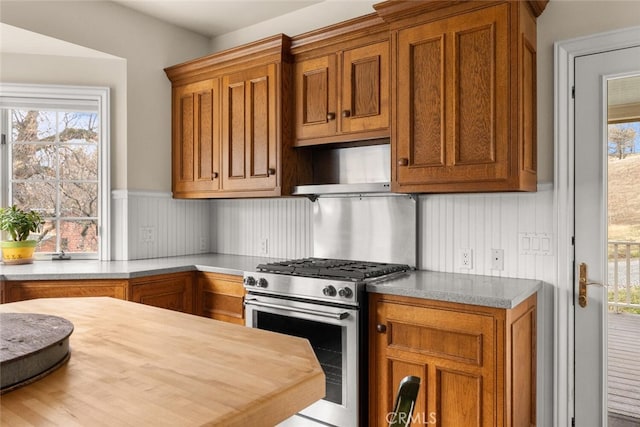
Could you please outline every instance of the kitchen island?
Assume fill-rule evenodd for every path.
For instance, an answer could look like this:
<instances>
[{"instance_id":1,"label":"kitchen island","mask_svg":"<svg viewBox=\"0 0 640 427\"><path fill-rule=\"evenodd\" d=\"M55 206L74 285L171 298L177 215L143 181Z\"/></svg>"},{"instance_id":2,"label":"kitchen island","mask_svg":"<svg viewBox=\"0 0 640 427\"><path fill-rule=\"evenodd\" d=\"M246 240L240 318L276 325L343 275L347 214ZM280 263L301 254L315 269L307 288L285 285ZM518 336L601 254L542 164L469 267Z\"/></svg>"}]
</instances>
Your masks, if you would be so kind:
<instances>
[{"instance_id":1,"label":"kitchen island","mask_svg":"<svg viewBox=\"0 0 640 427\"><path fill-rule=\"evenodd\" d=\"M0 312L40 313L64 317L75 325L70 339L71 355L69 362L44 378L0 396L0 424L4 426L21 425L103 425L258 426L273 426L324 396L324 375L311 347L306 340L125 301L103 298L53 298L32 300L0 305Z\"/></svg>"}]
</instances>

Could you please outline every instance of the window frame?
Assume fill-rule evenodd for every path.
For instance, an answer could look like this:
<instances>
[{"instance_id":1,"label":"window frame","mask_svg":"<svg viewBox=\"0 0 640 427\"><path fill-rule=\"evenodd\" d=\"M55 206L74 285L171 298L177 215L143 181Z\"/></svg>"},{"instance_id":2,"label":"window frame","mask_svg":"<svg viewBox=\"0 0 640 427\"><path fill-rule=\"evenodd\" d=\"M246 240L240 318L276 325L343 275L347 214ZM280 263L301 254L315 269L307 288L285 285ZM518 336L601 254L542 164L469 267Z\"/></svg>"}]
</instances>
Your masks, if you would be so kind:
<instances>
[{"instance_id":1,"label":"window frame","mask_svg":"<svg viewBox=\"0 0 640 427\"><path fill-rule=\"evenodd\" d=\"M110 91L109 87L28 84L4 83L0 82L0 105L3 99L43 100L42 109L46 109L46 103L59 101L93 103L97 105L100 128L99 133L100 137L98 171L98 195L99 199L98 220L98 260L105 261L111 260L111 205L110 194L111 190L110 169ZM8 170L9 172L7 141L9 137L4 134L10 130L3 128L8 120L3 120L2 141L0 153L2 170L0 174L0 201L3 207L8 204L9 184ZM76 258L83 258L80 254Z\"/></svg>"}]
</instances>

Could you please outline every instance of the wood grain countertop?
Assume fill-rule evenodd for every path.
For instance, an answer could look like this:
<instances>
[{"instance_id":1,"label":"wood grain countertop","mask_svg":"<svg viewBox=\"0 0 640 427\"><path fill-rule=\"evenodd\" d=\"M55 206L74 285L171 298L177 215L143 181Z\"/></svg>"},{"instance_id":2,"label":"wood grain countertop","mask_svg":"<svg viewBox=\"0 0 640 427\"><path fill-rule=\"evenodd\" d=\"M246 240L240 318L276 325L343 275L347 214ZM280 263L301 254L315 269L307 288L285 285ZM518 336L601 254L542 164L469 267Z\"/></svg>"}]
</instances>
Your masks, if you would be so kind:
<instances>
[{"instance_id":1,"label":"wood grain countertop","mask_svg":"<svg viewBox=\"0 0 640 427\"><path fill-rule=\"evenodd\" d=\"M30 312L61 316L72 322L75 328L70 338L71 356L69 362L48 376L0 397L0 422L2 426L24 425L105 426L272 426L325 396L324 374L308 341L302 339L111 298L52 298L31 300L0 305L0 312Z\"/></svg>"}]
</instances>

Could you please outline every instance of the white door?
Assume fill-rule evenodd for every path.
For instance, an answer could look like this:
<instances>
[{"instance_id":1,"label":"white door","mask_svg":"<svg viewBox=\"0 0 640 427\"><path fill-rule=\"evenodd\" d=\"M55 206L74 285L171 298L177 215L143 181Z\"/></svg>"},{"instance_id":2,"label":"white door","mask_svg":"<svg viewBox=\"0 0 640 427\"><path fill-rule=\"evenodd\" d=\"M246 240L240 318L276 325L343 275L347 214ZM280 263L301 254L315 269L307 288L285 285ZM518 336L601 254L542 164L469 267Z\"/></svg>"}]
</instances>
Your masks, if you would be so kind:
<instances>
[{"instance_id":1,"label":"white door","mask_svg":"<svg viewBox=\"0 0 640 427\"><path fill-rule=\"evenodd\" d=\"M574 358L574 409L575 425L579 427L601 427L607 425L606 395L606 324L607 301L605 289L597 285L587 285L587 306L581 307L579 299L579 288L580 264L586 264L589 282L605 283L607 271L607 196L606 189L607 133L606 109L607 101L607 80L640 74L640 46L591 55L575 57L575 137L574 142L575 164L575 263L574 302L575 351Z\"/></svg>"}]
</instances>

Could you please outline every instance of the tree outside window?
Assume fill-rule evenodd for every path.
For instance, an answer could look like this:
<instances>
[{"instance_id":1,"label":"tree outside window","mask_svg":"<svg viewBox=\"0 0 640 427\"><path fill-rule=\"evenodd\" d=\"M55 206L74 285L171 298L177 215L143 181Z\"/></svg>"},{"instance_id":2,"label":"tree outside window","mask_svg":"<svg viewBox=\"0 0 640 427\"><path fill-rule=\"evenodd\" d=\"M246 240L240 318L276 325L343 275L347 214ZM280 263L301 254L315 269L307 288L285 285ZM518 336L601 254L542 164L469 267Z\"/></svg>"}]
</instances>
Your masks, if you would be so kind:
<instances>
[{"instance_id":1,"label":"tree outside window","mask_svg":"<svg viewBox=\"0 0 640 427\"><path fill-rule=\"evenodd\" d=\"M10 123L9 158L11 173L9 180L10 203L42 212L46 221L41 233L37 251L43 253L60 252L98 254L98 228L99 196L98 179L100 123L98 113L92 112L30 110L13 109L9 111Z\"/></svg>"}]
</instances>

